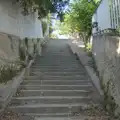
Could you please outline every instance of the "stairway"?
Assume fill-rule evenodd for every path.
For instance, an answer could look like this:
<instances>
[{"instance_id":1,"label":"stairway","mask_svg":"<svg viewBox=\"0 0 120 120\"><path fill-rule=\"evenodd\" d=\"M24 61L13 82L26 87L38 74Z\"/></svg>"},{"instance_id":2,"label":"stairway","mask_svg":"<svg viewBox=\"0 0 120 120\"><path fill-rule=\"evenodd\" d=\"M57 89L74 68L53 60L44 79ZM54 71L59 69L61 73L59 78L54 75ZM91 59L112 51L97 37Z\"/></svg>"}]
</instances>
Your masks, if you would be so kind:
<instances>
[{"instance_id":1,"label":"stairway","mask_svg":"<svg viewBox=\"0 0 120 120\"><path fill-rule=\"evenodd\" d=\"M58 120L62 120L63 117L67 119L68 118L74 114L72 113L78 112L82 109L86 108L92 102L96 103L97 102L97 98L95 97L99 96L84 68L76 57L77 56L73 55L69 48L67 42L69 41L65 40L51 40L43 51L42 56L37 56L34 63L31 68L29 76L25 76L23 83L20 86L20 90L18 94L12 98L11 104L9 107L10 110L29 116L34 116L36 120L43 120L41 119L48 120L50 117L51 119L49 120L53 120L59 118Z\"/></svg>"}]
</instances>

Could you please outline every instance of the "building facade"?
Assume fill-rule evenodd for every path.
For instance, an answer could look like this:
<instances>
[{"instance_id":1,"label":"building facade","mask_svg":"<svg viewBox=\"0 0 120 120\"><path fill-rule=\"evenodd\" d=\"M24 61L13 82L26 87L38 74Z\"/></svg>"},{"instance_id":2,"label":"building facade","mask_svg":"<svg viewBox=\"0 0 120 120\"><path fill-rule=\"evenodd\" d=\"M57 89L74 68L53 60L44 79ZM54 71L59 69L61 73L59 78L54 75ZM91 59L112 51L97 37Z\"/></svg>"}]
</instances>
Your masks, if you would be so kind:
<instances>
[{"instance_id":1,"label":"building facade","mask_svg":"<svg viewBox=\"0 0 120 120\"><path fill-rule=\"evenodd\" d=\"M118 29L120 26L120 0L102 0L99 6L95 12L92 18L93 28L93 33L95 33L105 29Z\"/></svg>"}]
</instances>

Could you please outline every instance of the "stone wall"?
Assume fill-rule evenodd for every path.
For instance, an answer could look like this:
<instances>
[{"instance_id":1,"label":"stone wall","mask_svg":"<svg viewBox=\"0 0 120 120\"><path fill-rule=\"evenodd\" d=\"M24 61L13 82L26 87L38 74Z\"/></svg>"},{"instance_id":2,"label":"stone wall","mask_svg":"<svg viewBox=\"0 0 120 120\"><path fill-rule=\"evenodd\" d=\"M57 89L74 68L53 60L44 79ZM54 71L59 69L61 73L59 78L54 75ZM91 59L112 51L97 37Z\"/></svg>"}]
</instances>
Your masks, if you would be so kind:
<instances>
[{"instance_id":1,"label":"stone wall","mask_svg":"<svg viewBox=\"0 0 120 120\"><path fill-rule=\"evenodd\" d=\"M16 0L0 0L0 65L7 62L17 60L15 59L19 59L19 47L22 46L25 50L27 49L28 54L33 55L34 50L35 46L37 51L40 55L41 53L41 43L43 40L43 34L41 21L38 19L38 15L36 11L36 13L32 13L27 16L23 16L22 13L22 9L18 3L17 4ZM29 40L28 41L28 48L26 48L25 43L24 37L25 38L26 36Z\"/></svg>"},{"instance_id":2,"label":"stone wall","mask_svg":"<svg viewBox=\"0 0 120 120\"><path fill-rule=\"evenodd\" d=\"M99 76L101 80L101 84L104 90L106 96L106 91L110 99L107 103L114 105L111 109L113 109L112 108L119 111L120 112L119 108L120 108L120 41L120 37L107 35L96 35L98 36L93 36L93 53L95 61L97 66L97 70L99 71ZM115 106L114 101L119 107L118 106L116 109L116 104ZM105 99L107 99L106 97ZM115 108L113 108L114 106ZM109 103L110 102L112 103Z\"/></svg>"},{"instance_id":3,"label":"stone wall","mask_svg":"<svg viewBox=\"0 0 120 120\"><path fill-rule=\"evenodd\" d=\"M5 64L5 63L18 60L20 57L20 47L22 47L23 48L26 55L28 55L28 54L32 56L34 55L35 50L36 48L36 51L40 56L41 52L41 45L44 40L43 38L33 39L28 39L27 47L25 44L25 39L22 39L22 40L18 37L13 35L2 33L0 33L0 66L1 64Z\"/></svg>"}]
</instances>

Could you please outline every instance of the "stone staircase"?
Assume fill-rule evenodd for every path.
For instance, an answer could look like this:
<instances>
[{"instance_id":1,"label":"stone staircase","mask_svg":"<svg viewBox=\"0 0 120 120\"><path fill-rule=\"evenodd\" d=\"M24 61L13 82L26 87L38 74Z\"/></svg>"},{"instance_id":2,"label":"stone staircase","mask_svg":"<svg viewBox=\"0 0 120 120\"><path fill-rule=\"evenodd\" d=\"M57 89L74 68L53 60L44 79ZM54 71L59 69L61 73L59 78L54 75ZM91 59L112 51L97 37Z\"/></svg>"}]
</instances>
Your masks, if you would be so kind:
<instances>
[{"instance_id":1,"label":"stone staircase","mask_svg":"<svg viewBox=\"0 0 120 120\"><path fill-rule=\"evenodd\" d=\"M67 119L68 118L74 114L75 112L79 112L84 109L87 108L88 105L92 103L97 103L98 93L96 89L93 85L83 66L81 65L80 61L76 59L75 55L72 54L67 44L68 40L51 40L43 51L43 56L37 56L34 63L31 68L29 76L25 76L23 83L20 86L20 91L16 94L18 95L14 96L9 107L10 110L26 115L30 116L35 117L35 120L39 120L43 119L48 120L50 117L50 120L59 118L59 120L61 120L63 117Z\"/></svg>"}]
</instances>

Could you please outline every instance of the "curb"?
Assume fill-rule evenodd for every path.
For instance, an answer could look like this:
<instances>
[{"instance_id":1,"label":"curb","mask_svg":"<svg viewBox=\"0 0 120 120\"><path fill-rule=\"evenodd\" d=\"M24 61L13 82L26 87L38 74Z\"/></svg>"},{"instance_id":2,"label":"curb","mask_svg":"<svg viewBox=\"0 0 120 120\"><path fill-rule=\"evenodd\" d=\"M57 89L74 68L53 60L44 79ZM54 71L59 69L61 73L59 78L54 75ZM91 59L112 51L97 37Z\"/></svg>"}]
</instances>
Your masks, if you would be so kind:
<instances>
[{"instance_id":1,"label":"curb","mask_svg":"<svg viewBox=\"0 0 120 120\"><path fill-rule=\"evenodd\" d=\"M100 80L96 74L93 68L88 65L88 62L91 58L87 56L86 52L83 51L81 47L80 49L75 43L74 45L71 41L71 43L68 43L69 47L73 54L77 55L77 56L81 62L81 63L85 68L93 83L96 88L101 96L105 95L104 94L102 89L101 88L100 84Z\"/></svg>"}]
</instances>

